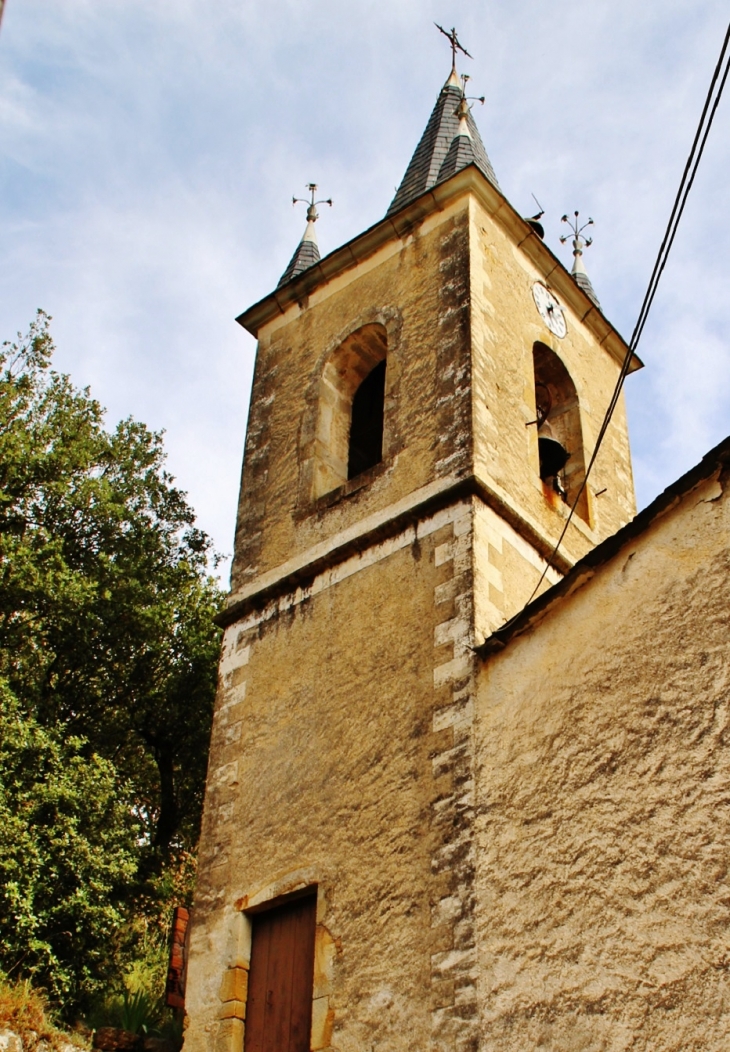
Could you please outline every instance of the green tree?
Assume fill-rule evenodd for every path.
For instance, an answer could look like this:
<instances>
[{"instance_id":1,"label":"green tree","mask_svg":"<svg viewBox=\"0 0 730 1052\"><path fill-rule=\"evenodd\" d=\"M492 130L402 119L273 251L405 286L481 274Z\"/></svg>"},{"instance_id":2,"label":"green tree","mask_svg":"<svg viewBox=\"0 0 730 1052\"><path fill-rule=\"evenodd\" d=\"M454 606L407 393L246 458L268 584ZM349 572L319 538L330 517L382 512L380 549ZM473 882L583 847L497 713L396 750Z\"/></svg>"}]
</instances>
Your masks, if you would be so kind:
<instances>
[{"instance_id":1,"label":"green tree","mask_svg":"<svg viewBox=\"0 0 730 1052\"><path fill-rule=\"evenodd\" d=\"M39 312L27 336L0 349L0 677L30 726L73 742L79 760L111 763L121 799L140 826L137 850L139 881L152 874L160 888L160 869L195 847L199 830L220 636L212 618L221 609L222 593L208 571L215 558L210 539L195 526L193 511L165 468L161 435L128 418L108 432L100 403L51 368L53 348L46 314Z\"/></svg>"},{"instance_id":2,"label":"green tree","mask_svg":"<svg viewBox=\"0 0 730 1052\"><path fill-rule=\"evenodd\" d=\"M137 871L137 842L140 832L113 764L88 751L85 740L64 735L64 728L48 730L24 713L5 685L0 685L0 829L0 944L3 964L10 976L25 975L47 990L52 999L72 1012L85 1003L108 978L115 964L111 947L124 919L122 904Z\"/></svg>"}]
</instances>

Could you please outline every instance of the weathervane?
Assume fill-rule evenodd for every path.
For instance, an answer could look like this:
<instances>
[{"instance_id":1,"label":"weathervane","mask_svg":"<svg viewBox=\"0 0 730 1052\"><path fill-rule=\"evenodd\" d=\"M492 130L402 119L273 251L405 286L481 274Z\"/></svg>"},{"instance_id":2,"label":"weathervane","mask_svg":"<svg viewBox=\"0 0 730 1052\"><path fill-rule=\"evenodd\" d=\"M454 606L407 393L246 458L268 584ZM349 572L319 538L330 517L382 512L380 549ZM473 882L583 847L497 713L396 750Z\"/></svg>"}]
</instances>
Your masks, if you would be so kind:
<instances>
[{"instance_id":1,"label":"weathervane","mask_svg":"<svg viewBox=\"0 0 730 1052\"><path fill-rule=\"evenodd\" d=\"M466 89L467 83L470 78L469 75L461 74L462 88L462 98L455 112L460 119L466 119L471 108L467 105L469 101L479 102L483 105L485 102L485 96L478 97L466 96Z\"/></svg>"},{"instance_id":2,"label":"weathervane","mask_svg":"<svg viewBox=\"0 0 730 1052\"><path fill-rule=\"evenodd\" d=\"M588 226L593 225L593 219L589 217L588 221L581 226L579 223L579 212L575 210L573 218L569 218L567 214L561 217L561 221L568 224L571 231L573 243L573 253L576 257L582 254L583 248L588 247L592 244L592 238L583 236L583 232ZM571 235L565 235L560 237L561 244L565 244L569 239Z\"/></svg>"},{"instance_id":3,"label":"weathervane","mask_svg":"<svg viewBox=\"0 0 730 1052\"><path fill-rule=\"evenodd\" d=\"M317 184L310 183L306 184L311 196L311 200L292 198L293 207L297 203L303 203L307 205L307 221L315 222L319 217L315 205L322 204L334 205L332 199L315 200L315 196L317 189Z\"/></svg>"},{"instance_id":4,"label":"weathervane","mask_svg":"<svg viewBox=\"0 0 730 1052\"><path fill-rule=\"evenodd\" d=\"M466 49L459 42L455 28L448 32L438 24L434 23L437 29L450 41L452 52L452 73L456 73L456 53L458 49L460 51L469 58L473 58Z\"/></svg>"}]
</instances>

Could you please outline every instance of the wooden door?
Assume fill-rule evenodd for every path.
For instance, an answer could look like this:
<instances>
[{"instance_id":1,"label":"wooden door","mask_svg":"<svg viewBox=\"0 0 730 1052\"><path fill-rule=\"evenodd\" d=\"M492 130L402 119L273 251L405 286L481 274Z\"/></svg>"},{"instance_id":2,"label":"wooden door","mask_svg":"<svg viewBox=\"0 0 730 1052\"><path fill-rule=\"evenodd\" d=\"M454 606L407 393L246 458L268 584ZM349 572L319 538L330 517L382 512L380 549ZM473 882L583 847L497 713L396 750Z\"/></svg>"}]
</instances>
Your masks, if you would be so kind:
<instances>
[{"instance_id":1,"label":"wooden door","mask_svg":"<svg viewBox=\"0 0 730 1052\"><path fill-rule=\"evenodd\" d=\"M252 944L245 1028L244 1052L309 1052L313 988L314 948L316 917L316 895L309 895L252 916Z\"/></svg>"}]
</instances>

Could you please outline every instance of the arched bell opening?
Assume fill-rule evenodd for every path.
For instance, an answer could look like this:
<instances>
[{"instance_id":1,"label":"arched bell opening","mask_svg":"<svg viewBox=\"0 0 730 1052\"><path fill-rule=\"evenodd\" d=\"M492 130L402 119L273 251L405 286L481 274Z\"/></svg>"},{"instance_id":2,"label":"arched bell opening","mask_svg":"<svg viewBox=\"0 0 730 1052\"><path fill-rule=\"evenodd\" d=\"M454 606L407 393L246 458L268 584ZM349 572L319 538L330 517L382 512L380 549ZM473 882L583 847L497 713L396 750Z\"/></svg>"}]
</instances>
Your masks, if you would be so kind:
<instances>
[{"instance_id":1,"label":"arched bell opening","mask_svg":"<svg viewBox=\"0 0 730 1052\"><path fill-rule=\"evenodd\" d=\"M535 343L533 350L535 385L536 418L538 433L539 469L540 478L546 486L567 504L572 505L585 477L585 463L579 401L575 386L564 364L554 351L542 343ZM584 521L588 521L587 495L583 491L575 511Z\"/></svg>"},{"instance_id":2,"label":"arched bell opening","mask_svg":"<svg viewBox=\"0 0 730 1052\"><path fill-rule=\"evenodd\" d=\"M325 363L320 381L319 404L314 461L314 496L318 497L330 492L381 462L383 455L385 388L387 353L387 335L384 325L372 323L355 330L338 346Z\"/></svg>"}]
</instances>

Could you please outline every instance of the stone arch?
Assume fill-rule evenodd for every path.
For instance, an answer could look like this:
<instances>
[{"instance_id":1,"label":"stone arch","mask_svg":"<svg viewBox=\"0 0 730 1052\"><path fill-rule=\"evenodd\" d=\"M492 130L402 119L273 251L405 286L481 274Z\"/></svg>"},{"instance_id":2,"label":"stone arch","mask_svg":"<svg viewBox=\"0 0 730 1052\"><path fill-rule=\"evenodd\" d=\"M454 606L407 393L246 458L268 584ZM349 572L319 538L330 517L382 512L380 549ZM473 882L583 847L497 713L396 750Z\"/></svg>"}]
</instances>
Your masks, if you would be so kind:
<instances>
[{"instance_id":1,"label":"stone arch","mask_svg":"<svg viewBox=\"0 0 730 1052\"><path fill-rule=\"evenodd\" d=\"M350 439L354 400L357 392L380 365L387 361L388 340L385 325L376 322L363 325L348 335L328 357L320 374L317 420L314 445L313 497L322 496L343 485L351 476L353 461L351 456ZM374 459L372 454L368 466L373 466L380 458ZM382 436L383 407L381 403L380 415ZM381 436L380 448L382 457L383 440ZM384 389L379 398L384 399Z\"/></svg>"},{"instance_id":2,"label":"stone arch","mask_svg":"<svg viewBox=\"0 0 730 1052\"><path fill-rule=\"evenodd\" d=\"M533 347L533 356L539 455L539 473L543 484L571 506L585 478L585 461L579 400L575 384L560 357L544 343L536 342ZM575 511L584 521L588 522L588 507L587 494L584 489Z\"/></svg>"}]
</instances>

